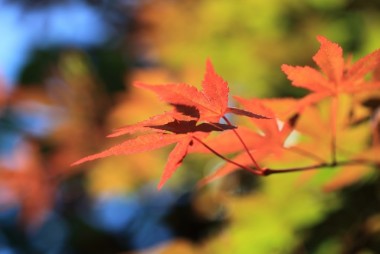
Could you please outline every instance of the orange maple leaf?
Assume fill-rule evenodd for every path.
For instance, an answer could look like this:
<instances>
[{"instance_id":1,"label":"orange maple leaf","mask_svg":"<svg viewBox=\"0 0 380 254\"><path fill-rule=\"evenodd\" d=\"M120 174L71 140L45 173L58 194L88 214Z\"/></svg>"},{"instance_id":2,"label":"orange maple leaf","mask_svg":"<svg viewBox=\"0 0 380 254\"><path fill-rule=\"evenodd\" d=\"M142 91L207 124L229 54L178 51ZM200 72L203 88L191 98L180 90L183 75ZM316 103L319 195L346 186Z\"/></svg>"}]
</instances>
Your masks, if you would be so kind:
<instances>
[{"instance_id":1,"label":"orange maple leaf","mask_svg":"<svg viewBox=\"0 0 380 254\"><path fill-rule=\"evenodd\" d=\"M362 58L353 64L345 63L344 61L342 48L337 44L328 40L322 36L316 36L321 45L320 48L313 58L314 61L321 70L321 72L308 66L290 66L285 64L281 66L282 71L287 75L288 79L292 81L293 86L304 88L312 92L312 93L306 96L299 101L296 111L302 111L303 108L315 103L327 97L334 97L344 93L354 94L354 93L372 90L380 88L380 83L375 81L371 82L366 81L364 77L367 73L374 71L376 67L380 64L380 50L377 50L370 54Z\"/></svg>"},{"instance_id":2,"label":"orange maple leaf","mask_svg":"<svg viewBox=\"0 0 380 254\"><path fill-rule=\"evenodd\" d=\"M236 130L243 134L245 140L252 141L254 142L247 142L247 146L256 159L262 160L269 155L281 156L285 148L284 145L285 141L293 129L289 123L284 123L282 127L279 126L274 112L267 107L258 99L254 99L248 100L235 96L235 98L249 112L253 110L258 113L269 117L269 119L259 121L254 118L250 118L253 123L258 129L254 130L253 129L241 128ZM218 169L212 174L203 179L200 183L202 185L210 182L216 179L231 173L239 168L240 164L246 169L252 166L252 161L249 154L241 149L235 141L234 133L230 131L222 133L224 139L223 143L229 143L227 148L223 148L217 150L230 153L233 152L239 152L236 156L231 159L235 163L227 163ZM214 147L220 147L221 142L218 136L217 138L208 142L209 146ZM250 172L260 175L265 175L265 170L263 171L251 169ZM194 150L203 152L204 150Z\"/></svg>"}]
</instances>

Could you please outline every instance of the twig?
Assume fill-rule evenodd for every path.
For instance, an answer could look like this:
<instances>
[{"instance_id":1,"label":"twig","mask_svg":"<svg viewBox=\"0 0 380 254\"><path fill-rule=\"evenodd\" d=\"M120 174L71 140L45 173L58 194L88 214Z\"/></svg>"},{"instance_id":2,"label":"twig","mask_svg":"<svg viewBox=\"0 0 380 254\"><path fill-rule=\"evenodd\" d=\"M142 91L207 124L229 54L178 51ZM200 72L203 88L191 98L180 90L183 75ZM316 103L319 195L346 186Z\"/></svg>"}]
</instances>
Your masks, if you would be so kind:
<instances>
[{"instance_id":1,"label":"twig","mask_svg":"<svg viewBox=\"0 0 380 254\"><path fill-rule=\"evenodd\" d=\"M271 168L264 169L263 175L266 176L273 174L286 173L297 172L309 170L323 169L347 165L351 165L370 164L374 164L375 162L367 160L361 160L357 159L359 160L340 161L340 162L336 161L335 163L323 163L312 165L301 167L290 168L284 169L269 169Z\"/></svg>"}]
</instances>

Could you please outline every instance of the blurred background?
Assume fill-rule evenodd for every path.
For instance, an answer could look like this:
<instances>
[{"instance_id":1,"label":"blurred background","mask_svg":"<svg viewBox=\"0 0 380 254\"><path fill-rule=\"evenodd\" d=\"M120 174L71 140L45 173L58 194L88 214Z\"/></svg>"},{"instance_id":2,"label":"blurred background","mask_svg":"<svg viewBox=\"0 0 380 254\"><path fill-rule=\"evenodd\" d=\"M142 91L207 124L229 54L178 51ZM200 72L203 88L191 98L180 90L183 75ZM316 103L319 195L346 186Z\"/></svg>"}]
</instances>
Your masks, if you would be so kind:
<instances>
[{"instance_id":1,"label":"blurred background","mask_svg":"<svg viewBox=\"0 0 380 254\"><path fill-rule=\"evenodd\" d=\"M202 189L194 188L197 182L219 164L220 160L206 156L189 156L182 167L160 192L156 186L165 165L168 149L128 156L111 157L75 167L68 166L81 157L104 149L124 139L105 139L112 129L140 121L163 111L167 108L151 93L130 86L136 80L151 83L184 82L198 86L202 81L206 58L212 59L215 69L229 82L231 93L247 97L301 97L305 91L292 88L280 68L280 64L313 65L311 57L320 48L315 35L324 35L358 58L380 47L380 2L376 0L363 1L353 0L274 0L270 1L252 0L237 1L223 0L86 0L0 0L0 254L35 253L64 254L163 253L356 253L367 254L380 252L380 180L375 172L366 180L333 192L323 192L321 186L331 172L320 172L304 185L296 173L259 179L240 170Z\"/></svg>"}]
</instances>

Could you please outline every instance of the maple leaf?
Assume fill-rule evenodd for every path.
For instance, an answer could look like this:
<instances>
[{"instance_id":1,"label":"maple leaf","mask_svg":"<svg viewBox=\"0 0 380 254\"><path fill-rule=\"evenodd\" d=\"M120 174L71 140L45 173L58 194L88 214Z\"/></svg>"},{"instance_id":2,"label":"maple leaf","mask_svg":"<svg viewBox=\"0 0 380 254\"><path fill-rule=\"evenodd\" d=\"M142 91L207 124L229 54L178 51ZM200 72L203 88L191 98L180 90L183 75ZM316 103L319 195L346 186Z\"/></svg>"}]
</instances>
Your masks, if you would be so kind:
<instances>
[{"instance_id":1,"label":"maple leaf","mask_svg":"<svg viewBox=\"0 0 380 254\"><path fill-rule=\"evenodd\" d=\"M337 172L324 186L324 190L335 190L353 183L359 180L369 173L372 165L378 160L379 151L376 147L368 149L368 145L369 135L368 130L370 126L369 120L353 126L347 117L348 113L351 109L352 101L350 97L346 96L341 98L339 107L341 110L335 117L337 133L335 150L336 154L336 159L335 163L328 163L331 152L330 141L331 129L328 115L324 115L321 111L322 106L328 106L328 104L321 104L320 107L310 107L304 110L303 114L297 124L296 129L301 135L305 135L309 140L298 145L298 147L306 151L310 151L321 159L320 163L330 167L338 167ZM300 174L300 181L305 182L318 173L317 169L312 171L305 171Z\"/></svg>"},{"instance_id":2,"label":"maple leaf","mask_svg":"<svg viewBox=\"0 0 380 254\"><path fill-rule=\"evenodd\" d=\"M102 158L108 157L114 155L124 155L143 152L156 149L175 143L180 143L179 148L176 147L173 154L169 155L169 159L165 168L164 173L159 185L160 189L165 182L169 178L177 167L179 167L181 162L186 154L187 150L182 145L186 143L182 140L187 140L188 136L185 134L178 134L174 135L159 133L155 133L143 136L139 136L133 139L130 139L118 145L112 147L106 150L83 158L73 163L72 166L80 164L89 161ZM190 144L189 142L187 146ZM183 152L179 152L179 150Z\"/></svg>"},{"instance_id":3,"label":"maple leaf","mask_svg":"<svg viewBox=\"0 0 380 254\"><path fill-rule=\"evenodd\" d=\"M178 84L150 85L138 82L134 84L136 86L148 89L156 93L166 102L173 105L186 105L198 109L200 114L199 121L203 121L216 122L227 113L231 113L256 118L262 119L267 117L251 112L245 111L245 110L228 107L228 96L229 90L227 82L222 79L215 71L210 60L206 60L206 70L202 84L202 90L200 91L196 88L187 84L182 83Z\"/></svg>"},{"instance_id":4,"label":"maple leaf","mask_svg":"<svg viewBox=\"0 0 380 254\"><path fill-rule=\"evenodd\" d=\"M293 129L290 123L285 123L280 127L274 112L267 107L258 99L254 99L248 100L235 96L235 98L248 112L253 111L269 117L267 120L258 120L254 118L250 118L250 119L258 129L255 130L246 128L241 128L236 130L243 134L244 134L244 139L251 142L247 142L247 146L256 159L262 160L266 157L272 154L280 157L285 148L283 144ZM227 147L218 149L219 152L227 152L227 153L239 151L237 155L231 159L235 163L227 163L218 169L212 174L203 179L200 183L202 185L228 174L238 169L240 164L241 165L248 168L252 166L252 161L250 155L245 151L240 151L242 150L234 140L234 133L230 131L222 133L224 139L223 143L226 143ZM218 135L218 137L208 142L208 145L212 147L221 147L221 142ZM259 175L264 173L256 170ZM204 152L204 150L200 149L194 151L199 151Z\"/></svg>"},{"instance_id":5,"label":"maple leaf","mask_svg":"<svg viewBox=\"0 0 380 254\"><path fill-rule=\"evenodd\" d=\"M73 163L72 165L76 165L81 164L85 162L94 160L96 159L108 157L112 155L123 155L143 152L152 150L156 149L175 143L179 141L186 136L185 134L181 135L174 135L159 133L155 133L143 136L139 136L133 139L129 139L104 151L91 155L85 157Z\"/></svg>"},{"instance_id":6,"label":"maple leaf","mask_svg":"<svg viewBox=\"0 0 380 254\"><path fill-rule=\"evenodd\" d=\"M161 179L158 186L159 190L181 164L188 151L188 147L192 145L193 142L205 138L211 131L221 131L235 128L234 126L216 123L204 123L197 125L195 120L189 121L180 121L176 120L160 125L144 125L160 122L160 121L167 122L167 116L172 117L172 114L163 114L156 118L141 122L123 129L120 133L119 131L116 136L122 133L139 131L140 129L154 131L151 133L131 139L129 139L120 144L114 146L101 152L87 156L73 163L72 166L80 164L85 162L107 157L114 155L124 155L143 152L153 150L175 143L178 143L170 154Z\"/></svg>"},{"instance_id":7,"label":"maple leaf","mask_svg":"<svg viewBox=\"0 0 380 254\"><path fill-rule=\"evenodd\" d=\"M380 64L380 50L377 50L370 54L362 58L353 64L345 63L344 61L342 48L337 44L328 40L322 36L316 36L321 45L320 48L313 58L314 61L321 70L322 73L315 69L308 66L290 66L285 64L281 66L282 71L287 75L288 79L292 81L293 86L304 88L312 92L312 93L306 96L299 101L296 111L302 111L303 108L315 103L327 97L334 97L346 93L353 94L359 92L372 90L380 88L380 83L375 81L371 82L366 81L364 77L367 73L374 71L376 67Z\"/></svg>"},{"instance_id":8,"label":"maple leaf","mask_svg":"<svg viewBox=\"0 0 380 254\"><path fill-rule=\"evenodd\" d=\"M235 96L235 99L248 111L253 111L259 112L259 114L265 115L269 117L269 119L263 120L259 120L255 118L249 118L252 123L259 128L259 134L263 137L264 141L254 146L263 150L268 148L270 151L271 149L274 151L279 147L283 147L284 142L293 130L293 119L289 119L288 122L284 122L280 125L277 115L259 99L246 99L239 97Z\"/></svg>"},{"instance_id":9,"label":"maple leaf","mask_svg":"<svg viewBox=\"0 0 380 254\"><path fill-rule=\"evenodd\" d=\"M171 111L158 115L152 117L148 119L135 124L122 127L117 129L106 137L115 137L127 134L131 134L140 131L144 131L152 129L148 126L155 126L164 125L170 122L177 121L175 120L184 121L191 121L199 119L199 112L196 111L196 109L188 108L190 107L179 105L175 105L176 110Z\"/></svg>"},{"instance_id":10,"label":"maple leaf","mask_svg":"<svg viewBox=\"0 0 380 254\"><path fill-rule=\"evenodd\" d=\"M207 144L212 147L217 149L219 153L224 154L229 154L239 152L245 149L244 148L241 143L236 137L235 131L242 137L244 137L244 142L247 144L248 148L252 148L254 143L257 147L263 142L263 138L259 133L255 132L251 129L244 126L239 126L234 130L227 130L220 133L215 137L206 140ZM211 153L211 151L205 147L200 144L194 144L189 150L189 152L194 153Z\"/></svg>"},{"instance_id":11,"label":"maple leaf","mask_svg":"<svg viewBox=\"0 0 380 254\"><path fill-rule=\"evenodd\" d=\"M176 169L180 166L188 151L189 146L191 145L193 141L191 137L187 137L185 138L179 142L177 144L174 148L169 155L167 164L166 165L164 169L164 172L158 185L158 189L161 189L167 180L172 176Z\"/></svg>"},{"instance_id":12,"label":"maple leaf","mask_svg":"<svg viewBox=\"0 0 380 254\"><path fill-rule=\"evenodd\" d=\"M334 191L354 183L373 172L373 166L376 165L378 166L380 162L379 153L380 155L380 147L377 146L370 148L359 153L352 158L351 165L349 164L342 166L338 171L328 182L324 184L323 189L326 191ZM369 163L369 164L358 163L361 162L361 161ZM353 164L356 160L358 164Z\"/></svg>"},{"instance_id":13,"label":"maple leaf","mask_svg":"<svg viewBox=\"0 0 380 254\"><path fill-rule=\"evenodd\" d=\"M174 108L173 110L150 118L135 124L123 127L116 130L107 137L115 137L126 134L130 134L138 132L147 132L149 133L125 141L104 151L84 157L71 165L77 165L85 162L107 157L113 155L132 154L157 149L171 144L178 143L170 154L163 174L158 186L158 189L162 187L180 165L194 143L199 143L206 147L202 140L211 132L216 131L224 131L237 128L231 124L225 116L226 113L231 113L257 119L264 119L268 117L254 113L253 110L249 111L241 109L228 107L228 94L229 90L227 82L222 79L215 71L209 59L206 64L206 70L202 84L202 91L186 84L148 85L141 83L136 83L136 87L141 87L149 89L157 93L160 97ZM220 118L224 118L227 124L223 124L219 123ZM240 143L245 147L244 143L238 135ZM251 160L257 164L251 155Z\"/></svg>"}]
</instances>

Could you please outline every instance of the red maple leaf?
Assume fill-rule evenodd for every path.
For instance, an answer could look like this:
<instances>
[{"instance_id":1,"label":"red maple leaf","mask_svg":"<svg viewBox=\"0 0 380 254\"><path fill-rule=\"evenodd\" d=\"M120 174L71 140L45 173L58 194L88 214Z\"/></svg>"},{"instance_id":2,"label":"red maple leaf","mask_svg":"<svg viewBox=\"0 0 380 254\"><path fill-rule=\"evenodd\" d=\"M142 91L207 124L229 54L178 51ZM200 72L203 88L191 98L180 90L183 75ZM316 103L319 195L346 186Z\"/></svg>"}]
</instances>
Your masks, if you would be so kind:
<instances>
[{"instance_id":1,"label":"red maple leaf","mask_svg":"<svg viewBox=\"0 0 380 254\"><path fill-rule=\"evenodd\" d=\"M207 134L213 131L220 131L234 128L233 126L216 123L214 124L203 123L199 125L196 125L196 121L175 121L161 125L151 126L141 126L140 129L149 129L154 133L151 133L131 139L125 141L104 151L85 157L73 163L72 165L77 165L85 162L107 157L114 155L124 155L138 153L153 150L175 143L178 143L169 156L168 161L158 187L161 188L164 184L181 164L187 153L188 147L192 145L192 143L205 138ZM137 131L137 127L130 126L130 129ZM140 126L140 123L136 125Z\"/></svg>"},{"instance_id":2,"label":"red maple leaf","mask_svg":"<svg viewBox=\"0 0 380 254\"><path fill-rule=\"evenodd\" d=\"M374 70L380 63L380 50L377 50L370 54L362 58L353 64L345 63L344 61L342 48L337 44L328 40L322 36L316 36L321 45L320 48L313 58L314 61L321 70L321 72L308 66L290 66L285 64L281 66L282 70L292 82L293 86L304 88L312 92L312 93L306 96L299 101L296 111L301 111L302 109L327 97L335 97L340 94L347 93L352 94L376 89L380 88L380 82L369 82L364 79L365 75Z\"/></svg>"},{"instance_id":3,"label":"red maple leaf","mask_svg":"<svg viewBox=\"0 0 380 254\"><path fill-rule=\"evenodd\" d=\"M256 118L262 119L267 117L251 112L245 111L246 110L228 107L228 96L229 90L227 82L222 79L215 71L210 60L207 60L206 65L206 70L202 84L202 90L200 91L196 88L187 84L175 84L153 85L149 85L137 82L134 86L146 88L156 93L166 102L173 105L184 105L196 108L199 112L199 121L217 122L227 113L231 113Z\"/></svg>"},{"instance_id":4,"label":"red maple leaf","mask_svg":"<svg viewBox=\"0 0 380 254\"><path fill-rule=\"evenodd\" d=\"M227 82L217 75L209 59L206 64L206 72L202 84L202 91L186 84L148 85L136 82L136 86L146 88L151 90L158 94L164 101L172 105L174 110L158 115L154 116L146 120L133 125L123 127L118 129L107 137L112 137L139 132L148 132L143 135L125 141L104 151L83 158L72 164L75 165L89 161L114 155L129 154L137 153L157 149L177 142L177 144L169 155L168 160L158 187L161 188L164 184L181 164L183 160L188 153L189 148L195 143L205 145L202 140L206 138L209 133L213 131L223 131L236 128L223 116L227 113L231 113L246 116L253 118L262 119L267 117L246 110L228 107L228 87ZM224 118L227 124L223 124L219 123L220 118ZM255 162L251 155L251 161Z\"/></svg>"},{"instance_id":5,"label":"red maple leaf","mask_svg":"<svg viewBox=\"0 0 380 254\"><path fill-rule=\"evenodd\" d=\"M138 131L146 131L152 129L148 126L157 126L166 124L170 122L176 121L188 121L197 120L199 116L195 115L184 114L179 112L178 110L174 110L172 111L166 112L162 114L154 116L148 119L132 125L130 125L116 129L113 133L110 134L106 137L115 137L123 135L128 134L134 133Z\"/></svg>"}]
</instances>

